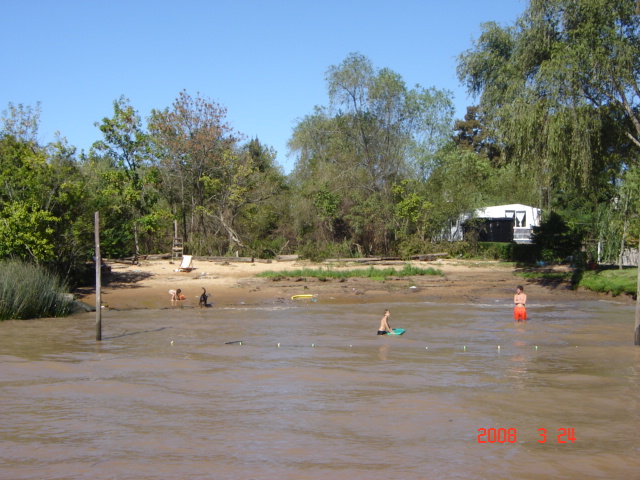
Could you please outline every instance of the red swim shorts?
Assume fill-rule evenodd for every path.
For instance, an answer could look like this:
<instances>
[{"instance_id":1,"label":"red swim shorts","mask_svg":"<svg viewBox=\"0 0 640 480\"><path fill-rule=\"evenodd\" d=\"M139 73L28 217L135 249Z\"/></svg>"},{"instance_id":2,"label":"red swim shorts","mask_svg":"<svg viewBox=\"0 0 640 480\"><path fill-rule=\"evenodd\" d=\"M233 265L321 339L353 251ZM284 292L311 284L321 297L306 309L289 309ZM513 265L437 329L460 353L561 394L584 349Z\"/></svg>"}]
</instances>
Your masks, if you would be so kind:
<instances>
[{"instance_id":1,"label":"red swim shorts","mask_svg":"<svg viewBox=\"0 0 640 480\"><path fill-rule=\"evenodd\" d=\"M526 321L527 319L526 309L524 306L520 305L521 306L516 306L514 309L514 319L517 321Z\"/></svg>"}]
</instances>

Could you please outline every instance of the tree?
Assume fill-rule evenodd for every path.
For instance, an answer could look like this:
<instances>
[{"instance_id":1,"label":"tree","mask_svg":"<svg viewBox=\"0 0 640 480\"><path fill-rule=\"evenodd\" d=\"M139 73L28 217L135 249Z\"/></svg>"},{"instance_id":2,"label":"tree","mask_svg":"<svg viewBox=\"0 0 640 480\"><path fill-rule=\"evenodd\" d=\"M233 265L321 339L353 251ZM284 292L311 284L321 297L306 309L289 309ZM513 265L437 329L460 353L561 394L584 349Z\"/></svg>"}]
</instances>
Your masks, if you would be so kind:
<instances>
[{"instance_id":1,"label":"tree","mask_svg":"<svg viewBox=\"0 0 640 480\"><path fill-rule=\"evenodd\" d=\"M174 102L171 109L153 110L149 122L149 129L154 138L155 158L161 173L163 195L173 210L173 214L181 220L182 232L185 242L190 242L193 236L192 246L196 248L206 237L208 232L207 219L209 190L216 188L215 181L219 182L218 187L223 188L223 178L229 179L225 168L232 160L232 151L240 139L226 121L226 109L216 103L199 96L193 97L183 90ZM235 232L229 231L229 237L236 237Z\"/></svg>"},{"instance_id":2,"label":"tree","mask_svg":"<svg viewBox=\"0 0 640 480\"><path fill-rule=\"evenodd\" d=\"M176 218L181 220L184 241L194 250L222 253L248 247L238 228L239 219L253 206L260 204L278 193L283 183L282 174L274 165L275 152L263 147L256 139L244 146L240 142L245 138L233 130L226 120L226 109L216 103L199 96L193 97L183 90L170 109L154 110L149 120L149 129L153 137L154 149L154 161L159 170L162 184L162 195L171 207Z\"/></svg>"},{"instance_id":3,"label":"tree","mask_svg":"<svg viewBox=\"0 0 640 480\"><path fill-rule=\"evenodd\" d=\"M494 24L486 24L475 47L461 55L458 73L471 92L480 96L480 106L489 119L500 140L509 146L518 162L526 162L539 185L561 189L591 189L599 185L598 179L611 169L638 168L638 150L640 143L640 24L635 4L626 0L531 0L528 8L513 27L502 28ZM608 145L604 133L606 124L613 125L634 145L634 150ZM634 343L640 346L640 295L638 295Z\"/></svg>"},{"instance_id":4,"label":"tree","mask_svg":"<svg viewBox=\"0 0 640 480\"><path fill-rule=\"evenodd\" d=\"M343 241L369 251L388 251L395 236L394 197L393 187L408 178L427 177L436 149L450 136L453 110L449 92L419 87L408 89L400 75L387 68L376 70L367 57L353 52L341 64L329 67L326 75L329 101L329 107L316 106L314 113L303 118L295 128L288 148L298 156L292 180L300 191L301 204L297 206L299 231L304 232L308 241ZM330 205L331 219L326 215ZM318 222L309 218L323 220Z\"/></svg>"},{"instance_id":5,"label":"tree","mask_svg":"<svg viewBox=\"0 0 640 480\"><path fill-rule=\"evenodd\" d=\"M94 143L90 153L91 162L102 162L100 187L104 194L117 198L117 202L109 202L117 212L117 224L133 230L133 244L136 256L140 253L139 238L140 231L153 231L157 226L157 171L150 164L150 137L143 129L140 116L130 104L128 99L123 96L113 102L113 116L95 123L103 135L103 139ZM119 228L116 224L106 228ZM108 214L104 220L109 219Z\"/></svg>"},{"instance_id":6,"label":"tree","mask_svg":"<svg viewBox=\"0 0 640 480\"><path fill-rule=\"evenodd\" d=\"M37 103L35 108L21 104L15 105L9 101L7 109L3 111L0 117L0 123L2 126L0 133L3 137L11 137L21 141L34 144L38 143L37 136L41 111L40 103Z\"/></svg>"},{"instance_id":7,"label":"tree","mask_svg":"<svg viewBox=\"0 0 640 480\"><path fill-rule=\"evenodd\" d=\"M17 257L39 264L48 263L67 277L75 265L86 258L86 251L82 242L76 240L74 233L82 216L85 195L82 180L75 157L75 148L69 146L64 139L59 138L53 143L42 147L37 140L39 110L21 106L15 107L10 104L10 108L2 114L3 122L0 126L0 212L0 258Z\"/></svg>"},{"instance_id":8,"label":"tree","mask_svg":"<svg viewBox=\"0 0 640 480\"><path fill-rule=\"evenodd\" d=\"M252 174L245 178L245 194L234 203L233 210L235 216L234 222L243 239L251 255L266 258L274 257L282 252L287 246L288 242L285 238L290 222L290 203L288 197L289 189L284 175L280 167L275 163L276 151L261 143L256 137L241 147L240 155L246 157L246 161L253 165Z\"/></svg>"},{"instance_id":9,"label":"tree","mask_svg":"<svg viewBox=\"0 0 640 480\"><path fill-rule=\"evenodd\" d=\"M490 136L484 124L484 120L477 106L467 107L467 112L463 120L457 120L454 125L454 129L458 132L454 138L456 144L463 148L470 150L489 159L494 166L500 165L501 155L500 148Z\"/></svg>"}]
</instances>

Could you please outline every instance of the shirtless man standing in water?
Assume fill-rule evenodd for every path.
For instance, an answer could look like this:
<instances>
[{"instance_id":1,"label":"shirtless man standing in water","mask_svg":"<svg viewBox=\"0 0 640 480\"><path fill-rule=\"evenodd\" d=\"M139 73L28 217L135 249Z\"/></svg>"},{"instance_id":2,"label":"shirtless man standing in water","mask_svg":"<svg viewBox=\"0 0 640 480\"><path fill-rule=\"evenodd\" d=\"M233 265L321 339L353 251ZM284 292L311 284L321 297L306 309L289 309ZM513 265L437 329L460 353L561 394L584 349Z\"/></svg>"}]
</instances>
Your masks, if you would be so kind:
<instances>
[{"instance_id":1,"label":"shirtless man standing in water","mask_svg":"<svg viewBox=\"0 0 640 480\"><path fill-rule=\"evenodd\" d=\"M388 319L390 315L390 310L386 309L380 322L380 326L378 330L377 335L384 335L388 333L392 333L393 331L389 325L388 320Z\"/></svg>"},{"instance_id":2,"label":"shirtless man standing in water","mask_svg":"<svg viewBox=\"0 0 640 480\"><path fill-rule=\"evenodd\" d=\"M527 298L526 294L523 293L523 286L517 286L516 295L515 293L514 300L515 305L514 312L514 318L516 322L523 321L521 322L526 322L527 318L526 309L525 307Z\"/></svg>"}]
</instances>

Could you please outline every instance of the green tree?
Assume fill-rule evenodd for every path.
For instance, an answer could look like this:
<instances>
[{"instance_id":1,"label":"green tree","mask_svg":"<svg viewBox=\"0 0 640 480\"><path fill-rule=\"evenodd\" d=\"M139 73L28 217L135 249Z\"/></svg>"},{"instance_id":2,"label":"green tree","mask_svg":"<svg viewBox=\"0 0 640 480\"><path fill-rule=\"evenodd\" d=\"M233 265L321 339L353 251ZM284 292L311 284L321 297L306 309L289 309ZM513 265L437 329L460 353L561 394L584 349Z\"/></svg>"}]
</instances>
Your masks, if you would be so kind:
<instances>
[{"instance_id":1,"label":"green tree","mask_svg":"<svg viewBox=\"0 0 640 480\"><path fill-rule=\"evenodd\" d=\"M141 119L137 111L129 104L129 100L122 96L113 102L113 116L104 118L95 124L101 131L104 139L94 142L89 156L90 162L102 164L94 169L101 176L98 187L103 197L101 204L102 209L112 210L104 212L105 228L110 231L110 238L122 240L116 249L125 254L131 242L136 255L140 253L139 237L140 233L153 233L157 231L159 222L163 216L157 207L158 196L157 189L158 172L150 163L150 139L148 133L144 131ZM131 233L126 232L116 233L116 229L131 229Z\"/></svg>"},{"instance_id":2,"label":"green tree","mask_svg":"<svg viewBox=\"0 0 640 480\"><path fill-rule=\"evenodd\" d=\"M516 161L526 164L538 186L579 193L602 185L599 179L613 169L619 173L623 168L638 169L638 149L640 141L640 22L634 2L623 0L531 0L528 8L513 27L502 28L495 24L485 24L475 47L461 55L458 73L472 93L479 95L482 111L489 118L499 140L509 146ZM612 125L634 146L609 144L604 134ZM639 294L634 341L640 346L640 298Z\"/></svg>"},{"instance_id":3,"label":"green tree","mask_svg":"<svg viewBox=\"0 0 640 480\"><path fill-rule=\"evenodd\" d=\"M490 136L487 128L485 128L483 116L479 111L479 107L475 106L467 107L467 112L463 120L457 120L454 125L454 130L457 132L454 138L455 143L462 148L470 150L489 159L494 166L500 165L501 161L501 154L499 145Z\"/></svg>"},{"instance_id":4,"label":"green tree","mask_svg":"<svg viewBox=\"0 0 640 480\"><path fill-rule=\"evenodd\" d=\"M283 180L282 174L274 165L275 152L264 147L257 141L242 145L243 136L233 130L226 120L226 108L199 96L193 97L183 90L170 109L154 110L149 120L149 128L154 144L154 161L158 169L162 184L161 193L171 208L174 216L180 220L185 243L195 252L222 253L248 248L245 237L249 236L239 230L245 215L255 214L255 205L261 205L276 194L282 188Z\"/></svg>"},{"instance_id":5,"label":"green tree","mask_svg":"<svg viewBox=\"0 0 640 480\"><path fill-rule=\"evenodd\" d=\"M408 178L426 177L433 161L433 156L440 145L450 136L453 110L449 92L419 87L408 89L401 76L387 68L376 70L367 57L353 52L341 64L330 67L327 72L329 107L315 107L314 113L303 118L295 128L288 148L298 157L291 181L299 190L300 203L296 206L298 230L306 241L342 241L369 252L385 252L391 248L397 232L396 224L393 187ZM329 199L332 207L331 222L322 214ZM309 218L325 219L319 223Z\"/></svg>"},{"instance_id":6,"label":"green tree","mask_svg":"<svg viewBox=\"0 0 640 480\"><path fill-rule=\"evenodd\" d=\"M10 104L10 108L2 113L3 122L0 126L0 223L0 258L18 257L34 263L52 265L66 277L70 275L72 269L87 258L86 245L77 239L74 232L80 222L85 197L82 178L75 158L75 148L68 145L64 139L58 138L53 144L42 146L37 141L39 110L21 106L15 107Z\"/></svg>"},{"instance_id":7,"label":"green tree","mask_svg":"<svg viewBox=\"0 0 640 480\"><path fill-rule=\"evenodd\" d=\"M242 146L240 154L247 157L247 161L253 165L253 172L245 181L248 187L247 195L243 196L242 202L236 202L234 211L236 216L234 223L239 231L247 246L247 250L251 255L266 258L274 257L286 249L291 238L287 239L290 220L290 213L289 190L286 178L281 169L276 163L276 150L261 143L256 137Z\"/></svg>"}]
</instances>

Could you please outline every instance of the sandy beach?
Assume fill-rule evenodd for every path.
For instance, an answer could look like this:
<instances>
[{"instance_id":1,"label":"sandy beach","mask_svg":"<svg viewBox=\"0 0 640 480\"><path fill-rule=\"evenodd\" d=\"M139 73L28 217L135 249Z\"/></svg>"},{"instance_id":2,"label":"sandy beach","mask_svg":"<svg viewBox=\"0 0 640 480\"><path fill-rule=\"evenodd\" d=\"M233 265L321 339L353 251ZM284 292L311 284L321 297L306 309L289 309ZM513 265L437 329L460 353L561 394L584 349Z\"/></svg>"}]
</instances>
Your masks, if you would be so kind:
<instances>
[{"instance_id":1,"label":"sandy beach","mask_svg":"<svg viewBox=\"0 0 640 480\"><path fill-rule=\"evenodd\" d=\"M290 302L293 295L313 294L318 301L344 304L414 302L446 302L481 303L489 301L511 301L517 285L522 284L531 304L558 301L562 299L612 299L618 302L633 302L632 297L622 296L613 298L608 295L591 292L583 289L572 290L569 283L563 282L527 280L517 274L520 269L499 262L462 260L411 261L412 265L422 268L432 268L442 271L443 275L429 275L390 279L382 281L362 278L323 281L315 278L285 277L276 281L256 276L260 272L269 271L286 272L306 268L324 268L333 270L371 268L367 265L348 262L334 263L314 263L306 261L257 261L253 263L228 261L200 261L194 259L191 272L177 272L179 264L168 260L141 261L139 265L107 263L112 270L103 280L102 307L113 309L171 308L169 289L181 289L186 299L179 305L184 308L198 308L198 298L204 287L210 295L209 301L213 307L228 305L259 305ZM80 300L95 306L95 290L87 286L75 292ZM373 268L402 268L406 262L379 262ZM544 267L544 271L569 271L567 266Z\"/></svg>"}]
</instances>

